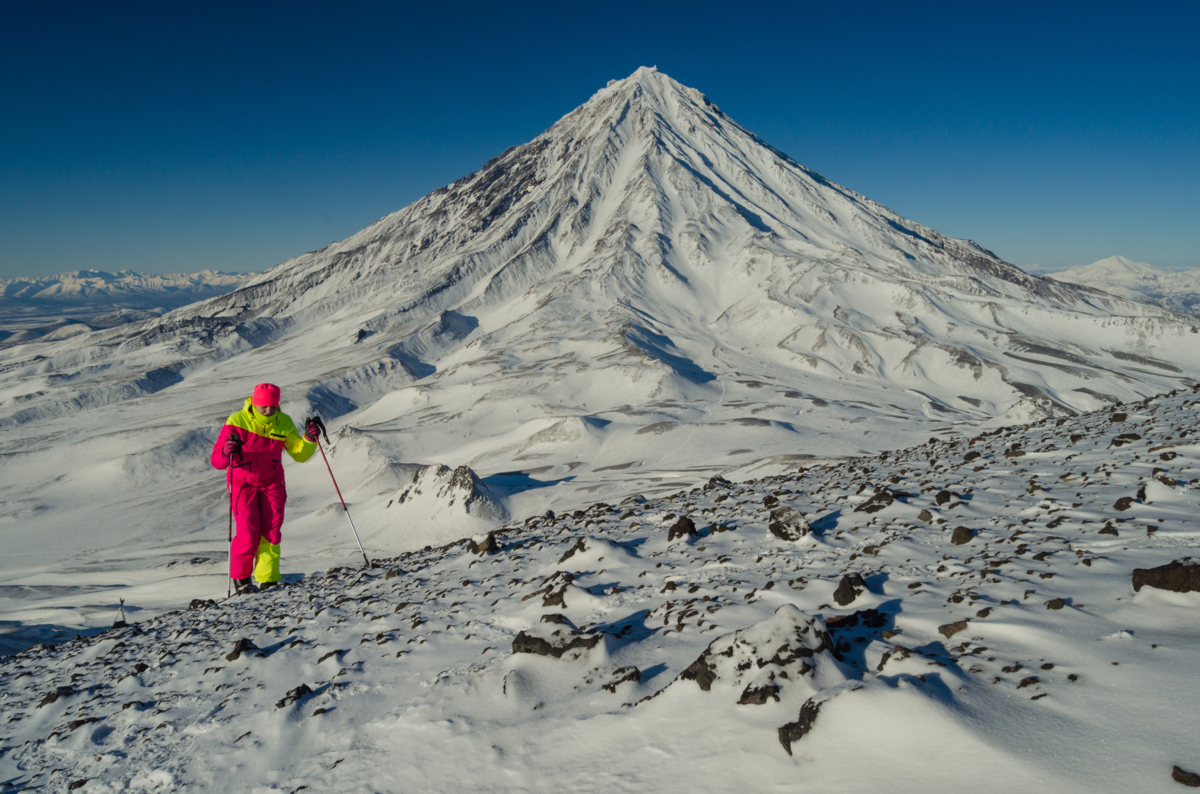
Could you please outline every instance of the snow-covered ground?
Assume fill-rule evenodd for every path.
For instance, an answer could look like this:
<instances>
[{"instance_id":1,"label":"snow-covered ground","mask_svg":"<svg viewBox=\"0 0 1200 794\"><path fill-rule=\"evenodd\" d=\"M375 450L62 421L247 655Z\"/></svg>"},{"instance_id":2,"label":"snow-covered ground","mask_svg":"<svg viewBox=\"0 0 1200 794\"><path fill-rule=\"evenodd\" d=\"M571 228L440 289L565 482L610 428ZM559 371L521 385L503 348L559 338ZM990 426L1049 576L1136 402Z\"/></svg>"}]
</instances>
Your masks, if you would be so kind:
<instances>
[{"instance_id":1,"label":"snow-covered ground","mask_svg":"<svg viewBox=\"0 0 1200 794\"><path fill-rule=\"evenodd\" d=\"M0 659L0 777L7 789L286 791L726 790L1068 792L1178 791L1172 771L1199 771L1200 689L1195 682L1200 594L1134 585L1133 571L1191 559L1200 541L1200 442L1195 435L1199 387L1112 409L734 482L722 479L669 495L577 504L577 509L506 525L492 537L460 542L306 576L256 596L203 602L105 633ZM223 587L218 566L196 564L212 592Z\"/></svg>"},{"instance_id":2,"label":"snow-covered ground","mask_svg":"<svg viewBox=\"0 0 1200 794\"><path fill-rule=\"evenodd\" d=\"M1146 263L1133 261L1121 256L1113 256L1090 264L1042 273L1057 281L1078 284L1098 289L1130 299L1145 301L1195 315L1200 314L1200 269L1169 270Z\"/></svg>"}]
</instances>

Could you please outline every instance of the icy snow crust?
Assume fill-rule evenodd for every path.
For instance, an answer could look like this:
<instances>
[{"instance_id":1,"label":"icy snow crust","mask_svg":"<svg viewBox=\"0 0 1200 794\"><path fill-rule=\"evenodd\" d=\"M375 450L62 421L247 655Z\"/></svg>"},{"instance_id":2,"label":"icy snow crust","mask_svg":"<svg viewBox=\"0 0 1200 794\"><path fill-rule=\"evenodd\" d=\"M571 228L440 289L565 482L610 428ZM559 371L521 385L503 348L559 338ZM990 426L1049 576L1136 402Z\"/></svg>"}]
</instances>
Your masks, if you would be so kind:
<instances>
[{"instance_id":1,"label":"icy snow crust","mask_svg":"<svg viewBox=\"0 0 1200 794\"><path fill-rule=\"evenodd\" d=\"M398 555L371 568L334 568L259 595L203 602L108 632L0 658L0 777L7 789L271 791L766 791L936 791L1173 792L1172 768L1199 768L1200 692L1195 681L1200 594L1131 588L1130 572L1194 555L1200 486L1199 387L1103 411L740 482L714 478L703 486L656 498L641 495L505 525L492 536ZM766 529L771 511L784 507L807 513L813 532L795 542L780 541ZM683 516L696 527L667 540Z\"/></svg>"},{"instance_id":2,"label":"icy snow crust","mask_svg":"<svg viewBox=\"0 0 1200 794\"><path fill-rule=\"evenodd\" d=\"M207 462L218 427L261 380L283 386L285 411L298 420L317 408L332 428L329 457L369 555L382 557L481 534L507 521L636 493L653 497L705 482L716 473L737 480L794 470L799 463L844 459L993 427L1076 413L1164 392L1200 378L1196 321L1171 311L1028 275L972 242L944 237L804 168L736 124L698 92L645 68L604 89L537 138L343 241L275 267L234 292L149 320L0 350L0 650L16 650L106 627L121 596L143 618L225 592L227 512L224 477ZM358 551L319 456L303 466L289 464L283 564L292 577L356 559Z\"/></svg>"}]
</instances>

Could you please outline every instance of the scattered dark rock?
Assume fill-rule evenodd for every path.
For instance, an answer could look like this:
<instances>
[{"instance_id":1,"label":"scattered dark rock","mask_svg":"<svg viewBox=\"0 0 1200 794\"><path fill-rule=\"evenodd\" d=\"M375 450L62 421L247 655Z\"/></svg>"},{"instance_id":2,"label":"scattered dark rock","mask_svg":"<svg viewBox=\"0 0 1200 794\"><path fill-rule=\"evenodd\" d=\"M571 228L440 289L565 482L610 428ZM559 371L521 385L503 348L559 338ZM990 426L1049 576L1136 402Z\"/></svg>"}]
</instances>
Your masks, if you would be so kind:
<instances>
[{"instance_id":1,"label":"scattered dark rock","mask_svg":"<svg viewBox=\"0 0 1200 794\"><path fill-rule=\"evenodd\" d=\"M1200 775L1183 770L1178 766L1173 766L1172 779L1177 782L1186 786L1193 787L1200 787Z\"/></svg>"},{"instance_id":2,"label":"scattered dark rock","mask_svg":"<svg viewBox=\"0 0 1200 794\"><path fill-rule=\"evenodd\" d=\"M1111 415L1110 421L1115 422L1121 422L1126 421L1128 417L1126 413L1122 412L1118 412Z\"/></svg>"},{"instance_id":3,"label":"scattered dark rock","mask_svg":"<svg viewBox=\"0 0 1200 794\"><path fill-rule=\"evenodd\" d=\"M619 668L613 672L613 679L601 687L611 693L615 693L618 686L623 683L630 681L635 683L640 682L641 678L640 670L635 666Z\"/></svg>"},{"instance_id":4,"label":"scattered dark rock","mask_svg":"<svg viewBox=\"0 0 1200 794\"><path fill-rule=\"evenodd\" d=\"M191 601L188 607L189 610L205 609L209 607L216 606L216 602L211 599L202 599L196 598Z\"/></svg>"},{"instance_id":5,"label":"scattered dark rock","mask_svg":"<svg viewBox=\"0 0 1200 794\"><path fill-rule=\"evenodd\" d=\"M935 497L935 503L940 506L947 504L953 499L953 494L946 490L940 490Z\"/></svg>"},{"instance_id":6,"label":"scattered dark rock","mask_svg":"<svg viewBox=\"0 0 1200 794\"><path fill-rule=\"evenodd\" d=\"M812 532L812 527L802 513L791 508L781 507L771 511L767 530L774 536L785 541L798 541Z\"/></svg>"},{"instance_id":7,"label":"scattered dark rock","mask_svg":"<svg viewBox=\"0 0 1200 794\"><path fill-rule=\"evenodd\" d=\"M569 549L560 557L559 562L561 564L573 556L578 552L582 552L586 550L586 544L584 538L579 538L574 545Z\"/></svg>"},{"instance_id":8,"label":"scattered dark rock","mask_svg":"<svg viewBox=\"0 0 1200 794\"><path fill-rule=\"evenodd\" d=\"M302 699L305 696L312 693L312 689L306 684L302 684L297 687L289 691L285 697L275 703L277 708L283 708Z\"/></svg>"},{"instance_id":9,"label":"scattered dark rock","mask_svg":"<svg viewBox=\"0 0 1200 794\"><path fill-rule=\"evenodd\" d=\"M135 673L139 675L149 669L149 665L143 662L139 662L134 665L134 669Z\"/></svg>"},{"instance_id":10,"label":"scattered dark rock","mask_svg":"<svg viewBox=\"0 0 1200 794\"><path fill-rule=\"evenodd\" d=\"M949 624L945 624L938 627L938 632L948 639L967 628L968 621L964 619Z\"/></svg>"},{"instance_id":11,"label":"scattered dark rock","mask_svg":"<svg viewBox=\"0 0 1200 794\"><path fill-rule=\"evenodd\" d=\"M981 452L973 450L967 453L964 457L964 462L970 462L975 460L981 457Z\"/></svg>"},{"instance_id":12,"label":"scattered dark rock","mask_svg":"<svg viewBox=\"0 0 1200 794\"><path fill-rule=\"evenodd\" d=\"M846 606L850 604L860 595L868 589L862 575L854 572L843 577L833 596L836 603L840 606Z\"/></svg>"},{"instance_id":13,"label":"scattered dark rock","mask_svg":"<svg viewBox=\"0 0 1200 794\"><path fill-rule=\"evenodd\" d=\"M332 657L338 657L347 652L347 649L335 649L320 656L317 661L317 665Z\"/></svg>"},{"instance_id":14,"label":"scattered dark rock","mask_svg":"<svg viewBox=\"0 0 1200 794\"><path fill-rule=\"evenodd\" d=\"M231 662L237 660L244 653L254 650L259 650L257 646L251 641L245 638L240 638L236 643L230 653L225 656L226 660Z\"/></svg>"},{"instance_id":15,"label":"scattered dark rock","mask_svg":"<svg viewBox=\"0 0 1200 794\"><path fill-rule=\"evenodd\" d=\"M698 531L692 519L686 516L682 516L668 529L668 541L683 537L694 537L699 535Z\"/></svg>"},{"instance_id":16,"label":"scattered dark rock","mask_svg":"<svg viewBox=\"0 0 1200 794\"><path fill-rule=\"evenodd\" d=\"M74 720L68 724L68 732L73 732L80 727L84 726L84 725L97 722L100 718L92 717L91 717Z\"/></svg>"},{"instance_id":17,"label":"scattered dark rock","mask_svg":"<svg viewBox=\"0 0 1200 794\"><path fill-rule=\"evenodd\" d=\"M927 523L932 522L934 518L933 514L927 510L922 510L918 516L918 520Z\"/></svg>"},{"instance_id":18,"label":"scattered dark rock","mask_svg":"<svg viewBox=\"0 0 1200 794\"><path fill-rule=\"evenodd\" d=\"M770 494L764 498L763 503L764 507L768 509L774 508L778 506L780 502L778 498L774 494Z\"/></svg>"},{"instance_id":19,"label":"scattered dark rock","mask_svg":"<svg viewBox=\"0 0 1200 794\"><path fill-rule=\"evenodd\" d=\"M1175 592L1189 592L1200 591L1200 564L1186 564L1179 559L1170 563L1150 569L1134 569L1132 576L1133 589L1138 592L1144 586L1149 586L1157 589Z\"/></svg>"},{"instance_id":20,"label":"scattered dark rock","mask_svg":"<svg viewBox=\"0 0 1200 794\"><path fill-rule=\"evenodd\" d=\"M1036 676L1029 676L1022 679L1017 685L1017 689L1020 689L1040 683L1040 679Z\"/></svg>"},{"instance_id":21,"label":"scattered dark rock","mask_svg":"<svg viewBox=\"0 0 1200 794\"><path fill-rule=\"evenodd\" d=\"M384 577L385 581L391 580L400 576L400 572L398 568L390 568L386 573Z\"/></svg>"},{"instance_id":22,"label":"scattered dark rock","mask_svg":"<svg viewBox=\"0 0 1200 794\"><path fill-rule=\"evenodd\" d=\"M1113 509L1119 511L1124 511L1130 509L1134 502L1134 498L1126 496L1118 499L1113 505Z\"/></svg>"},{"instance_id":23,"label":"scattered dark rock","mask_svg":"<svg viewBox=\"0 0 1200 794\"><path fill-rule=\"evenodd\" d=\"M952 545L963 545L970 542L975 537L970 529L964 526L959 526L954 529L951 539Z\"/></svg>"},{"instance_id":24,"label":"scattered dark rock","mask_svg":"<svg viewBox=\"0 0 1200 794\"><path fill-rule=\"evenodd\" d=\"M67 696L75 693L71 687L61 686L55 690L46 694L36 707L38 708L55 703L61 697Z\"/></svg>"},{"instance_id":25,"label":"scattered dark rock","mask_svg":"<svg viewBox=\"0 0 1200 794\"><path fill-rule=\"evenodd\" d=\"M545 579L539 589L523 597L522 601L531 599L539 595L543 596L543 607L556 606L566 608L565 595L575 578L570 572L558 571Z\"/></svg>"},{"instance_id":26,"label":"scattered dark rock","mask_svg":"<svg viewBox=\"0 0 1200 794\"><path fill-rule=\"evenodd\" d=\"M738 703L741 705L764 705L768 699L773 699L779 703L779 692L781 688L778 684L771 682L760 686L748 685L743 691Z\"/></svg>"},{"instance_id":27,"label":"scattered dark rock","mask_svg":"<svg viewBox=\"0 0 1200 794\"><path fill-rule=\"evenodd\" d=\"M810 698L802 706L797 720L780 727L778 731L779 741L790 757L792 754L791 745L812 730L821 707Z\"/></svg>"},{"instance_id":28,"label":"scattered dark rock","mask_svg":"<svg viewBox=\"0 0 1200 794\"><path fill-rule=\"evenodd\" d=\"M863 512L870 514L882 511L893 503L895 499L893 492L886 488L875 493L872 497L862 504L855 508L855 512Z\"/></svg>"},{"instance_id":29,"label":"scattered dark rock","mask_svg":"<svg viewBox=\"0 0 1200 794\"><path fill-rule=\"evenodd\" d=\"M1055 598L1044 603L1048 610L1061 610L1067 605L1063 598Z\"/></svg>"},{"instance_id":30,"label":"scattered dark rock","mask_svg":"<svg viewBox=\"0 0 1200 794\"><path fill-rule=\"evenodd\" d=\"M86 785L89 779L82 779L71 782L66 789L71 790L75 790L81 788Z\"/></svg>"},{"instance_id":31,"label":"scattered dark rock","mask_svg":"<svg viewBox=\"0 0 1200 794\"><path fill-rule=\"evenodd\" d=\"M992 607L988 607L977 611L976 616L978 618L987 618L991 613L993 609Z\"/></svg>"},{"instance_id":32,"label":"scattered dark rock","mask_svg":"<svg viewBox=\"0 0 1200 794\"><path fill-rule=\"evenodd\" d=\"M1097 534L1102 534L1114 536L1119 536L1119 531L1111 526L1106 526L1099 530Z\"/></svg>"},{"instance_id":33,"label":"scattered dark rock","mask_svg":"<svg viewBox=\"0 0 1200 794\"><path fill-rule=\"evenodd\" d=\"M887 618L886 614L876 609L866 609L857 611L849 615L840 615L831 617L825 620L826 629L832 633L850 629L861 626L868 628L881 628L886 624Z\"/></svg>"}]
</instances>

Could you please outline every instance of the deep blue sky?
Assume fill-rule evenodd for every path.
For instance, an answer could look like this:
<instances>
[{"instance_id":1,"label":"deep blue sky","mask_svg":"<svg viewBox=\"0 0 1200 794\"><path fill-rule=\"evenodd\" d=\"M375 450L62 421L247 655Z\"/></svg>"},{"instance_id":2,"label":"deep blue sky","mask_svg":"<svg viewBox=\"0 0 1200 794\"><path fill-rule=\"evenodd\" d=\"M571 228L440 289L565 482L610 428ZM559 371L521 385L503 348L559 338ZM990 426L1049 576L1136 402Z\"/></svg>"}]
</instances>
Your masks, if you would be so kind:
<instances>
[{"instance_id":1,"label":"deep blue sky","mask_svg":"<svg viewBox=\"0 0 1200 794\"><path fill-rule=\"evenodd\" d=\"M90 268L170 272L260 270L348 235L538 134L612 80L648 64L702 91L740 123L811 168L945 234L973 239L1014 263L1066 266L1117 254L1169 267L1200 266L1200 3L1009 3L494 3L475 5L388 3L61 3L41 1L0 7L0 278Z\"/></svg>"}]
</instances>

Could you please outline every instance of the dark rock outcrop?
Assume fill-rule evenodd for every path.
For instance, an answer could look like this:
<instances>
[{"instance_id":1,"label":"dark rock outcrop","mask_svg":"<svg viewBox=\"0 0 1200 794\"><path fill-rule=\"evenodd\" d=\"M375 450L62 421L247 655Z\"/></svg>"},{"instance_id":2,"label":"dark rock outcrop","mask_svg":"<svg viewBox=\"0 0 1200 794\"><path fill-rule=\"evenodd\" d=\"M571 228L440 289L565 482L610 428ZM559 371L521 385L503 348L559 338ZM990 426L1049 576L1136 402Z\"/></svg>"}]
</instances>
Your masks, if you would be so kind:
<instances>
[{"instance_id":1,"label":"dark rock outcrop","mask_svg":"<svg viewBox=\"0 0 1200 794\"><path fill-rule=\"evenodd\" d=\"M1133 569L1132 580L1134 590L1139 591L1144 585L1162 590L1182 593L1200 591L1200 564L1186 563L1180 559L1151 569Z\"/></svg>"},{"instance_id":2,"label":"dark rock outcrop","mask_svg":"<svg viewBox=\"0 0 1200 794\"><path fill-rule=\"evenodd\" d=\"M512 650L514 654L524 653L562 658L565 654L570 658L577 658L585 651L595 647L602 639L602 634L587 634L582 632L567 618L560 614L542 615L541 623L527 631L521 631L513 641Z\"/></svg>"},{"instance_id":3,"label":"dark rock outcrop","mask_svg":"<svg viewBox=\"0 0 1200 794\"><path fill-rule=\"evenodd\" d=\"M798 541L812 532L812 528L802 512L787 507L780 507L771 511L768 529L773 536L786 541Z\"/></svg>"},{"instance_id":4,"label":"dark rock outcrop","mask_svg":"<svg viewBox=\"0 0 1200 794\"><path fill-rule=\"evenodd\" d=\"M853 573L843 577L833 595L835 602L840 606L846 606L850 604L860 595L867 590L866 583L861 574Z\"/></svg>"}]
</instances>

